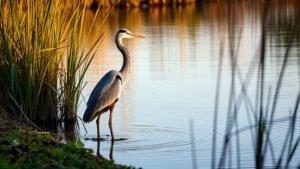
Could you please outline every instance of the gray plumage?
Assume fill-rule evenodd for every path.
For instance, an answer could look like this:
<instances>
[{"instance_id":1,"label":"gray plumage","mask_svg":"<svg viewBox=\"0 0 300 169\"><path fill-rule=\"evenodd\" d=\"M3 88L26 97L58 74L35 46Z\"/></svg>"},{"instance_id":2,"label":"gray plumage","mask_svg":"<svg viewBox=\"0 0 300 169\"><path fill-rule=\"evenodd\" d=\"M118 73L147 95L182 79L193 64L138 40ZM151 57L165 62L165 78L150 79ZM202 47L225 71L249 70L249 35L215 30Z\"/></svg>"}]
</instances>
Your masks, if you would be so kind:
<instances>
[{"instance_id":1,"label":"gray plumage","mask_svg":"<svg viewBox=\"0 0 300 169\"><path fill-rule=\"evenodd\" d=\"M87 103L87 107L83 117L83 122L90 122L98 117L96 121L97 125L97 132L98 140L100 140L100 134L99 127L100 115L106 111L110 110L109 124L112 140L114 140L113 132L112 127L112 114L114 107L120 96L123 88L130 74L130 56L128 51L126 47L122 43L122 38L143 38L144 36L131 33L131 32L125 29L120 29L117 33L115 37L116 44L118 49L119 49L123 56L123 63L122 67L120 71L112 70L105 74L97 84L93 90L91 94Z\"/></svg>"},{"instance_id":2,"label":"gray plumage","mask_svg":"<svg viewBox=\"0 0 300 169\"><path fill-rule=\"evenodd\" d=\"M91 122L97 115L97 113L103 113L107 110L105 108L109 106L115 102L120 96L122 88L122 77L121 73L115 70L111 70L102 77L104 78L101 79L93 90L91 94L87 103L87 108L84 114L83 118L84 122Z\"/></svg>"}]
</instances>

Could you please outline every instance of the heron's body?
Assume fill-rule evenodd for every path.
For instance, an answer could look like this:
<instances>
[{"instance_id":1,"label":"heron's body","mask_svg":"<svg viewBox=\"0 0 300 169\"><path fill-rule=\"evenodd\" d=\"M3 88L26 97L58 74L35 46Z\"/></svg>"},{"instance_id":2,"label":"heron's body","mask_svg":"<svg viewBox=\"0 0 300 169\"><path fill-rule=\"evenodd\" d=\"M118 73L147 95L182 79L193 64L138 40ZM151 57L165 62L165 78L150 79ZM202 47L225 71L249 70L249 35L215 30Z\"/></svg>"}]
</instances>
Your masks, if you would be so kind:
<instances>
[{"instance_id":1,"label":"heron's body","mask_svg":"<svg viewBox=\"0 0 300 169\"><path fill-rule=\"evenodd\" d=\"M83 118L85 122L91 122L96 116L105 112L117 101L121 94L122 88L122 80L120 72L116 71L117 70L112 70L105 74L95 87L93 90L87 103L87 108L84 115L84 118ZM110 92L113 91L115 92Z\"/></svg>"},{"instance_id":2,"label":"heron's body","mask_svg":"<svg viewBox=\"0 0 300 169\"><path fill-rule=\"evenodd\" d=\"M83 119L84 122L90 122L98 117L96 122L97 124L97 135L100 140L99 124L100 120L100 115L106 111L110 110L109 124L112 140L114 140L114 137L112 127L112 113L114 109L115 105L119 98L126 81L130 74L130 56L128 51L126 47L122 43L122 38L141 38L144 36L132 34L129 30L122 29L117 32L116 37L116 44L118 48L123 55L123 65L120 71L112 70L105 74L98 83L93 90L91 94L87 103L87 108L84 114Z\"/></svg>"}]
</instances>

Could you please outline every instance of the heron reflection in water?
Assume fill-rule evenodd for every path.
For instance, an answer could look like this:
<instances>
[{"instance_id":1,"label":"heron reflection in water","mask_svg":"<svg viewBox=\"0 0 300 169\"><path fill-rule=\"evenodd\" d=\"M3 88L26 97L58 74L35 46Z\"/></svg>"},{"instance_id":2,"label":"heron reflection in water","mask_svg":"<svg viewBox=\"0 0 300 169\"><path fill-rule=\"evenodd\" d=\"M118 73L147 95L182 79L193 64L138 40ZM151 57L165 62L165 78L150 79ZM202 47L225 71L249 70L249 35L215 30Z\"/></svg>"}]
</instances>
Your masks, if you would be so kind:
<instances>
[{"instance_id":1,"label":"heron reflection in water","mask_svg":"<svg viewBox=\"0 0 300 169\"><path fill-rule=\"evenodd\" d=\"M100 152L100 140L98 140L97 143L97 155L98 159L104 159L106 158L102 156ZM114 160L113 156L114 142L115 141L111 141L110 150L109 154L109 158L110 160Z\"/></svg>"},{"instance_id":2,"label":"heron reflection in water","mask_svg":"<svg viewBox=\"0 0 300 169\"><path fill-rule=\"evenodd\" d=\"M126 29L121 29L116 33L115 38L116 45L123 56L123 64L120 71L112 70L105 74L97 84L93 90L91 94L87 103L87 107L84 114L83 119L84 122L91 122L97 117L96 123L97 127L97 140L100 141L100 131L99 126L100 118L101 114L109 110L110 111L109 120L109 125L111 136L112 141L115 140L113 132L112 120L112 116L115 105L119 98L126 82L130 74L130 68L131 62L129 53L126 47L122 43L122 39L127 38L143 38L145 36L132 33Z\"/></svg>"}]
</instances>

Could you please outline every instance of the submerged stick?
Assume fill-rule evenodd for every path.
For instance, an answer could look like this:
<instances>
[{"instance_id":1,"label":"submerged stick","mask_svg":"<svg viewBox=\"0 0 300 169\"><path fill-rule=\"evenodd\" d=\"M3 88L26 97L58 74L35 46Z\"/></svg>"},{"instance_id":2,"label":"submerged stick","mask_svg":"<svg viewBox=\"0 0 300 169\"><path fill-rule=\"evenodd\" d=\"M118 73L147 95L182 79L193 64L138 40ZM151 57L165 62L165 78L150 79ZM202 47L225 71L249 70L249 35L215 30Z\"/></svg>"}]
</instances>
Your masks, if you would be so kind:
<instances>
[{"instance_id":1,"label":"submerged stick","mask_svg":"<svg viewBox=\"0 0 300 169\"><path fill-rule=\"evenodd\" d=\"M9 96L18 108L24 117L27 122L28 122L34 127L40 131L44 131L42 129L38 127L35 123L30 120L22 109L13 96L9 93Z\"/></svg>"}]
</instances>

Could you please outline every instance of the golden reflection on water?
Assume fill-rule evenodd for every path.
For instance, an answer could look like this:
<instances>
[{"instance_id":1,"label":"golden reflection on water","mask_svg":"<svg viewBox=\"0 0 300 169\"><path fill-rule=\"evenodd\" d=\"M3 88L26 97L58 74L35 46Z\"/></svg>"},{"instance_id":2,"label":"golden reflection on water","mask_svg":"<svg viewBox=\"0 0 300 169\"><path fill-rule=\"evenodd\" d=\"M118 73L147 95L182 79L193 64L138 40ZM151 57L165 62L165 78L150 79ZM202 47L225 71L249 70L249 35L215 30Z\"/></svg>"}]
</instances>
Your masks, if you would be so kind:
<instances>
[{"instance_id":1,"label":"golden reflection on water","mask_svg":"<svg viewBox=\"0 0 300 169\"><path fill-rule=\"evenodd\" d=\"M230 79L230 71L228 35L231 30L235 40L234 47L241 45L237 52L239 65L242 73L246 72L260 42L262 4L256 0L251 3L247 1L227 3L223 1L214 1L200 6L193 5L173 8L153 8L142 10L137 8L123 9L113 9L102 28L103 40L86 76L87 85L84 92L84 96L88 97L90 92L102 76L111 69L119 70L122 63L122 58L114 43L114 34L121 28L126 28L134 32L144 34L147 39L137 40L129 40L125 42L131 54L133 63L131 76L116 107L114 116L115 132L117 136L129 138L125 146L116 142L114 153L122 163L133 164L142 164L149 168L156 168L152 161L166 158L171 159L173 163L167 160L164 168L170 168L170 164L176 167L179 162L183 169L190 165L185 153L171 153L181 151L174 147L168 152L162 152L158 155L154 152L149 161L134 161L142 158L144 154L143 147L151 148L152 141L159 143L168 139L151 132L145 129L149 136L141 134L139 125L145 125L158 126L158 128L169 127L184 129L188 128L189 119L195 119L196 140L203 137L211 137L204 132L211 132L212 113L214 90L221 42L224 42L224 54L225 62L223 78L225 86L221 104L222 110L220 119L225 119L225 114L229 88L227 83ZM279 29L268 29L269 33L273 35L269 37L270 46L276 46L285 45L284 41L277 39L286 38L286 34L280 34L291 29L289 25L293 25L298 12L299 1L288 1L284 4L276 1L269 7L270 15L267 20L272 26ZM266 60L270 67L267 79L272 83L283 58L277 57L272 57ZM292 83L291 88L285 90L286 93L291 93L296 87L297 67L294 61L288 71L291 75L287 79L288 83ZM96 38L97 30L107 11L100 11L96 24L92 29L91 37ZM94 15L94 11L87 11L85 22L85 32L88 33ZM101 133L108 133L107 117L103 117L101 125ZM212 142L205 142L197 145L203 149L203 154L209 154L210 150L204 149ZM93 121L88 127L89 135L95 135L95 125ZM284 51L277 51L274 47L268 55L281 55ZM291 95L284 97L284 102L290 101ZM278 107L283 113L286 109L286 105ZM131 154L130 148L142 151ZM205 165L209 159L200 162ZM174 138L179 140L186 137ZM250 96L254 93L250 90ZM144 142L134 142L144 140ZM82 109L84 112L85 104Z\"/></svg>"}]
</instances>

